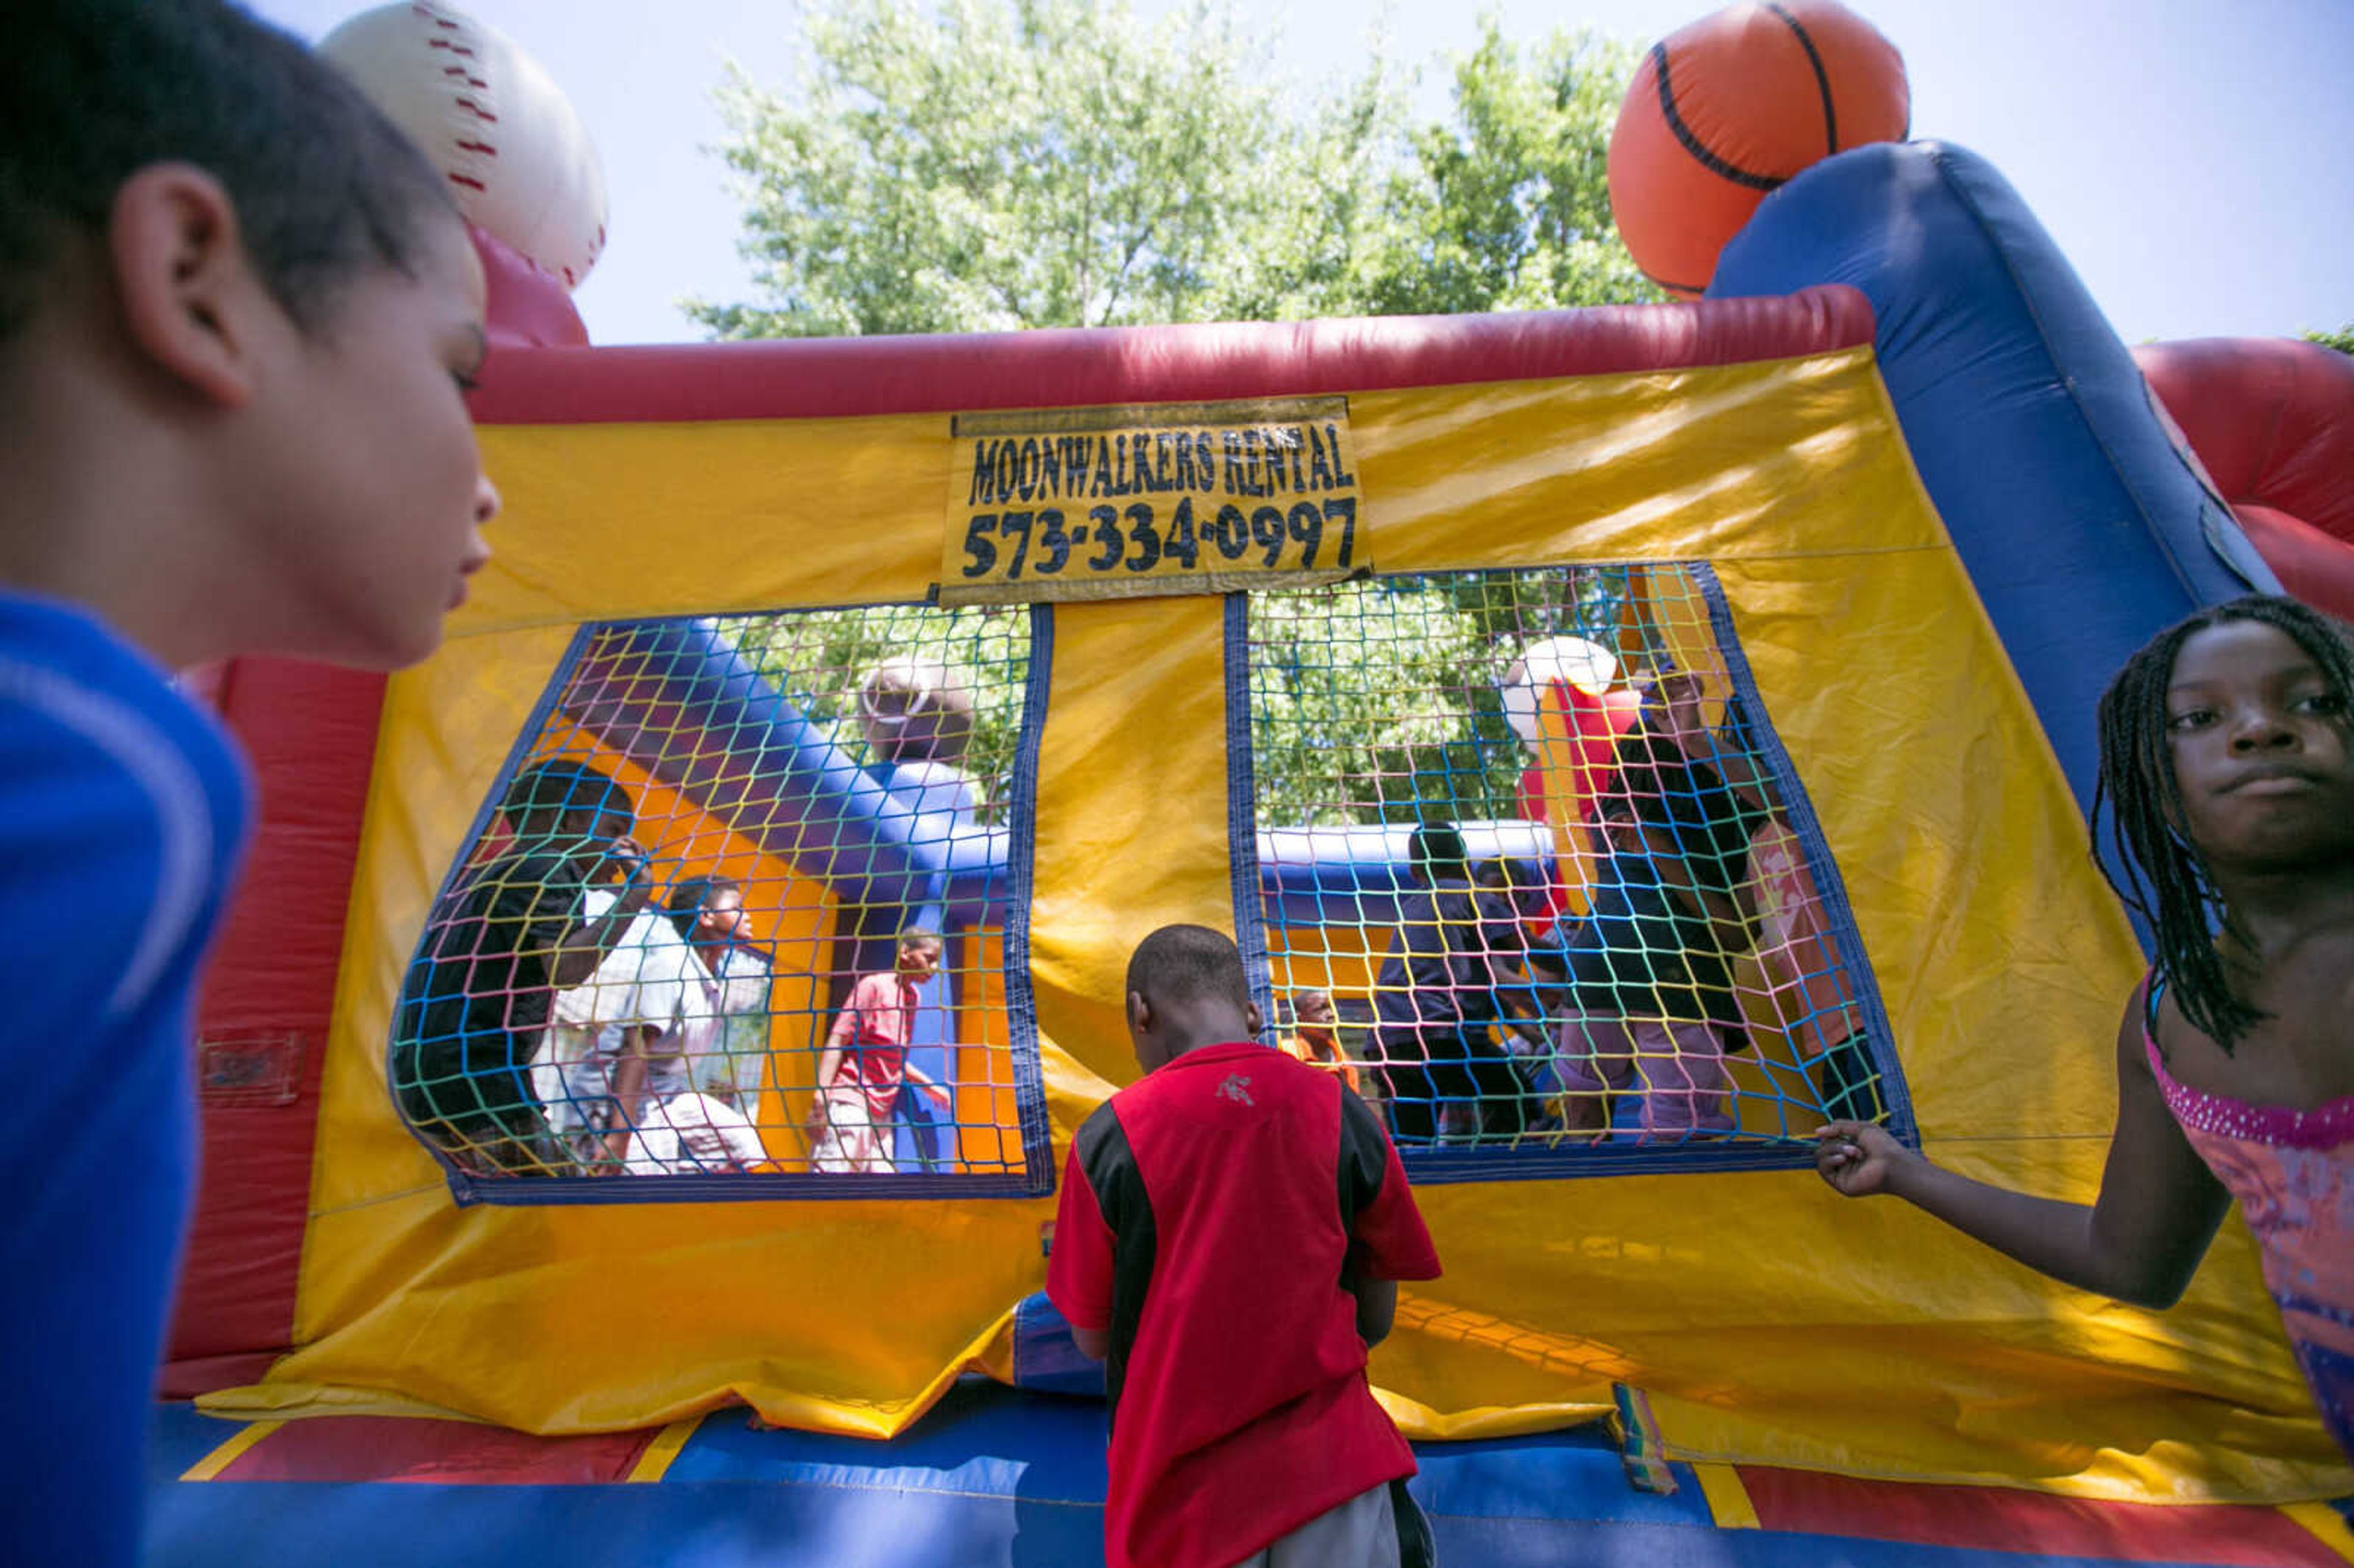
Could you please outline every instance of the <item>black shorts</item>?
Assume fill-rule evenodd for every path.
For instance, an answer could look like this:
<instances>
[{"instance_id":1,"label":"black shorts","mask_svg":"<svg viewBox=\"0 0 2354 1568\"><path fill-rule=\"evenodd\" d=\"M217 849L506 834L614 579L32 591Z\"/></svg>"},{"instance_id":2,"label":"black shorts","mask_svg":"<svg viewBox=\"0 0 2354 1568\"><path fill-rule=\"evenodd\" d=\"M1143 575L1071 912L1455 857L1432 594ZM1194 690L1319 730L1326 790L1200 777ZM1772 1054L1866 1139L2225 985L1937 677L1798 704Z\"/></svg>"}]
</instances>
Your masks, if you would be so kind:
<instances>
[{"instance_id":1,"label":"black shorts","mask_svg":"<svg viewBox=\"0 0 2354 1568\"><path fill-rule=\"evenodd\" d=\"M452 1155L479 1155L502 1168L514 1168L516 1146L530 1152L524 1164L540 1163L538 1147L549 1136L544 1110L531 1086L527 1067L519 1064L516 1038L505 1030L475 1032L439 1040L397 1044L392 1054L392 1083L397 1105L415 1131Z\"/></svg>"}]
</instances>

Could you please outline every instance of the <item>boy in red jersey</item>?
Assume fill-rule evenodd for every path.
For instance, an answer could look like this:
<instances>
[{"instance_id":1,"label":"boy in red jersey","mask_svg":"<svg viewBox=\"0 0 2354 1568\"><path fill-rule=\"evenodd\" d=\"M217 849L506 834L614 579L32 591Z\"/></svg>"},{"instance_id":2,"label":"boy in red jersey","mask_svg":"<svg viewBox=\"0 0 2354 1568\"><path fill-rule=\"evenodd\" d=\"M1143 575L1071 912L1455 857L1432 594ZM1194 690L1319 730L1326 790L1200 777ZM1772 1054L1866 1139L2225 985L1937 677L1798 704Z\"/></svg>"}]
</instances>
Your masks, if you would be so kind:
<instances>
[{"instance_id":1,"label":"boy in red jersey","mask_svg":"<svg viewBox=\"0 0 2354 1568\"><path fill-rule=\"evenodd\" d=\"M1062 1192L1047 1289L1087 1353L1105 1360L1112 1418L1105 1533L1109 1568L1368 1568L1431 1562L1428 1531L1403 1488L1416 1461L1366 1382L1367 1350L1390 1330L1399 1280L1437 1278L1440 1266L1396 1156L1373 1113L1333 1075L1254 1043L1262 1022L1233 940L1204 927L1169 926L1148 937L1132 956L1126 984L1129 1028L1144 1079L1115 1095L1083 1124L1072 1146Z\"/></svg>"}]
</instances>

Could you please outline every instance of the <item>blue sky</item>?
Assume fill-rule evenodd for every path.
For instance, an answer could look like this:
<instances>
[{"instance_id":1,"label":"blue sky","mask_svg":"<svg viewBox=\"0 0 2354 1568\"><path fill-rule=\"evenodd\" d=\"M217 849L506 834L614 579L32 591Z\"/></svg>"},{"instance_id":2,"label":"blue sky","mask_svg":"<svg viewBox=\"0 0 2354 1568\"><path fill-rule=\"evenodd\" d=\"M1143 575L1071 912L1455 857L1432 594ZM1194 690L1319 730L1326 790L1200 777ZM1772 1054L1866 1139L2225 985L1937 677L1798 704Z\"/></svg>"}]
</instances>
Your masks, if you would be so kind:
<instances>
[{"instance_id":1,"label":"blue sky","mask_svg":"<svg viewBox=\"0 0 2354 1568\"><path fill-rule=\"evenodd\" d=\"M2058 239L2126 340L2287 333L2354 322L2354 4L2347 0L1850 0L1903 51L1913 86L1914 134L1968 145L2000 166ZM576 299L597 343L688 341L696 335L673 303L681 294L746 298L749 275L736 253L738 208L708 147L723 134L708 94L730 58L764 83L789 83L798 60L796 13L790 0L476 0L470 9L535 54L576 101L604 158L611 203L610 247ZM1416 106L1433 115L1445 107L1445 55L1471 47L1479 8L1456 3L1307 0L1271 8L1283 35L1269 70L1308 86L1361 66L1376 26L1387 32L1393 59L1424 66ZM1490 0L1508 37L1533 40L1557 26L1586 25L1645 44L1712 8L1704 0ZM260 14L314 39L362 7L345 0L259 0ZM1139 0L1140 16L1158 16L1169 0Z\"/></svg>"}]
</instances>

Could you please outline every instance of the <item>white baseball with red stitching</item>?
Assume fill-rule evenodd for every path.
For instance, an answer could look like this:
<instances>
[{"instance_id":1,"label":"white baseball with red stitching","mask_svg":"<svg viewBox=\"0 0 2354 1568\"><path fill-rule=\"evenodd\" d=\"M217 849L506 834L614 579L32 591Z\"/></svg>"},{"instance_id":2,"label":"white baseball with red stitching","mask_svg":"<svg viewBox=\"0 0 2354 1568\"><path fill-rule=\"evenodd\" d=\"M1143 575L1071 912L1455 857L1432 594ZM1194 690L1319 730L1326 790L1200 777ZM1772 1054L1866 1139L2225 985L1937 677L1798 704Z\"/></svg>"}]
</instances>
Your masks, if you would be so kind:
<instances>
[{"instance_id":1,"label":"white baseball with red stitching","mask_svg":"<svg viewBox=\"0 0 2354 1568\"><path fill-rule=\"evenodd\" d=\"M442 172L467 219L574 288L585 279L606 242L607 197L600 161L577 111L546 71L503 34L448 5L420 1L380 6L345 22L323 41L319 50L350 75Z\"/></svg>"}]
</instances>

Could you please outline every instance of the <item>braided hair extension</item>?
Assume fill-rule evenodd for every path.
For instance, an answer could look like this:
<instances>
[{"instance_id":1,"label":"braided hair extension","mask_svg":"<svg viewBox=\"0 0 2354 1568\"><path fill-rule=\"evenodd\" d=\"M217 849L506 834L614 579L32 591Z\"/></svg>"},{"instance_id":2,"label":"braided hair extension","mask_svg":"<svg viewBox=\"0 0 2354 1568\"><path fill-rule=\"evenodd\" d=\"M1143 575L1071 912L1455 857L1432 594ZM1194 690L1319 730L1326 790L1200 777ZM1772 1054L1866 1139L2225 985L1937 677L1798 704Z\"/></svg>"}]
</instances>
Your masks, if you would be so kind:
<instances>
[{"instance_id":1,"label":"braided hair extension","mask_svg":"<svg viewBox=\"0 0 2354 1568\"><path fill-rule=\"evenodd\" d=\"M2168 628L2132 656L2113 680L2098 704L2100 765L2093 813L2096 848L2105 808L2111 856L2126 872L2122 882L2105 861L2095 861L2122 900L2146 920L2158 941L2157 970L2170 981L2182 1014L2228 1053L2264 1015L2233 991L2214 940L2215 930L2239 934L2199 851L2179 828L2183 809L2168 746L2168 691L2179 652L2192 635L2214 626L2242 621L2260 621L2285 634L2313 659L2341 705L2354 705L2354 646L2345 627L2296 599L2253 594L2211 607Z\"/></svg>"}]
</instances>

